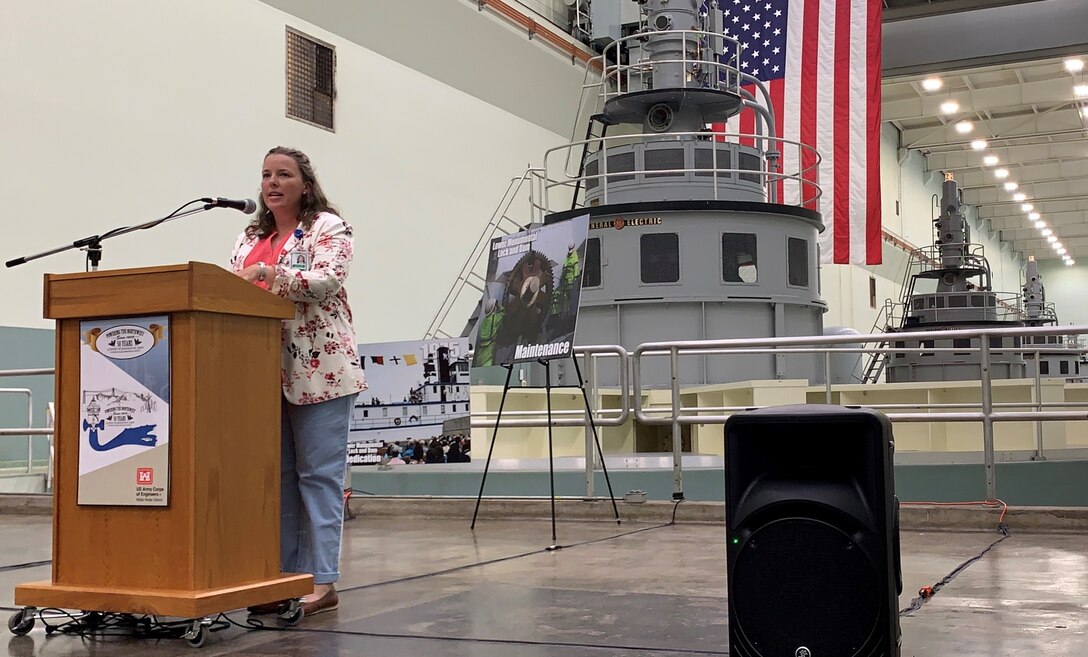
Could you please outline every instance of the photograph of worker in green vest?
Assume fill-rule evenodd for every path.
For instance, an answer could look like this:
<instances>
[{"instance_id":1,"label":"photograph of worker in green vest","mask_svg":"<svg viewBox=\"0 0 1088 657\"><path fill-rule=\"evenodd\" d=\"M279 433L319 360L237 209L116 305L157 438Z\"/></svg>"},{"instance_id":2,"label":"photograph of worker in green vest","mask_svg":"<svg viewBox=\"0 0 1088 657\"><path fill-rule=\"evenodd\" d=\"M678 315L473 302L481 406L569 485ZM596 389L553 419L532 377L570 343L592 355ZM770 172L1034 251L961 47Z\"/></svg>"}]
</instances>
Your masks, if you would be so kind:
<instances>
[{"instance_id":1,"label":"photograph of worker in green vest","mask_svg":"<svg viewBox=\"0 0 1088 657\"><path fill-rule=\"evenodd\" d=\"M588 214L496 238L491 243L486 285L478 316L474 346L473 367L485 367L546 358L569 357L573 346L588 226Z\"/></svg>"}]
</instances>

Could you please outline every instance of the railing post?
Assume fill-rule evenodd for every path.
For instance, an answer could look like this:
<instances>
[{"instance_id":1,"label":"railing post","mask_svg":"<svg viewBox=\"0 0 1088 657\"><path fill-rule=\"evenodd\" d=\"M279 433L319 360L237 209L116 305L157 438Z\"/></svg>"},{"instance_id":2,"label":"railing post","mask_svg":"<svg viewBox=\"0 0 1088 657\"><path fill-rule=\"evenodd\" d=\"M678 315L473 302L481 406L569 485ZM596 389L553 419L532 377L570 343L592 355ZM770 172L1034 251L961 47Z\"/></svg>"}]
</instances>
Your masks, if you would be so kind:
<instances>
[{"instance_id":1,"label":"railing post","mask_svg":"<svg viewBox=\"0 0 1088 657\"><path fill-rule=\"evenodd\" d=\"M585 455L586 499L592 499L594 495L595 455L593 440L592 409L587 405L585 416L585 427L584 431L585 445ZM582 385L586 388L587 398L595 405L597 401L595 382L596 378L596 360L593 354L586 354L586 373ZM574 358L579 357L574 354Z\"/></svg>"},{"instance_id":2,"label":"railing post","mask_svg":"<svg viewBox=\"0 0 1088 657\"><path fill-rule=\"evenodd\" d=\"M1034 353L1035 370L1034 374L1034 391L1036 406L1036 411L1042 412L1040 352L1037 349ZM1042 420L1035 421L1035 440L1036 444L1035 453L1033 457L1034 460L1044 460L1043 433Z\"/></svg>"},{"instance_id":3,"label":"railing post","mask_svg":"<svg viewBox=\"0 0 1088 657\"><path fill-rule=\"evenodd\" d=\"M684 500L682 474L682 431L679 419L680 409L680 391L678 357L678 347L674 346L670 350L670 367L672 390L672 417L673 465L673 473L674 485L673 500Z\"/></svg>"},{"instance_id":4,"label":"railing post","mask_svg":"<svg viewBox=\"0 0 1088 657\"><path fill-rule=\"evenodd\" d=\"M602 192L602 204L607 205L609 201L608 196L608 181L609 175L608 168L607 145L606 141L603 137L599 142L600 145L597 151L599 167L598 169L600 177L599 180L603 187Z\"/></svg>"},{"instance_id":5,"label":"railing post","mask_svg":"<svg viewBox=\"0 0 1088 657\"><path fill-rule=\"evenodd\" d=\"M713 175L712 173L713 197L715 201L718 200L718 177L717 140L717 136L712 136L711 141Z\"/></svg>"},{"instance_id":6,"label":"railing post","mask_svg":"<svg viewBox=\"0 0 1088 657\"><path fill-rule=\"evenodd\" d=\"M535 182L534 177L531 172L531 164L525 175L528 176L528 190L529 212L530 222L536 221L537 217L537 208L535 202L535 188L534 190Z\"/></svg>"},{"instance_id":7,"label":"railing post","mask_svg":"<svg viewBox=\"0 0 1088 657\"><path fill-rule=\"evenodd\" d=\"M987 500L996 500L995 461L995 452L992 415L993 409L991 381L991 357L989 339L988 334L981 334L980 339L980 375L983 422L983 442Z\"/></svg>"},{"instance_id":8,"label":"railing post","mask_svg":"<svg viewBox=\"0 0 1088 657\"><path fill-rule=\"evenodd\" d=\"M26 470L29 475L33 471L33 435L27 435L27 465ZM28 388L26 391L28 406L28 420L27 427L29 428L33 427L33 404L32 391Z\"/></svg>"},{"instance_id":9,"label":"railing post","mask_svg":"<svg viewBox=\"0 0 1088 657\"><path fill-rule=\"evenodd\" d=\"M832 402L832 392L831 369L831 352L829 346L824 353L825 369L825 403L830 405Z\"/></svg>"},{"instance_id":10,"label":"railing post","mask_svg":"<svg viewBox=\"0 0 1088 657\"><path fill-rule=\"evenodd\" d=\"M33 400L31 388L0 388L0 393L9 393L21 395L25 395L27 399L28 418L26 426L28 430L33 427ZM27 444L26 473L31 473L33 469L33 434L27 434Z\"/></svg>"}]
</instances>

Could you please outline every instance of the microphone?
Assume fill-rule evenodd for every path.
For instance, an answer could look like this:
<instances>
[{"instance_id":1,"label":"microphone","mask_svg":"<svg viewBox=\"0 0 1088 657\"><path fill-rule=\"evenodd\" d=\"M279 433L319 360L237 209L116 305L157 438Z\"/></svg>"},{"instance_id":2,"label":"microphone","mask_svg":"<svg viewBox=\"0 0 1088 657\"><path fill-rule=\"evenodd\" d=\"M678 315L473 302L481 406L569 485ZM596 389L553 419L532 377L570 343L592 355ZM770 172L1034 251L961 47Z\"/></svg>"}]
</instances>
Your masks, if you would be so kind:
<instances>
[{"instance_id":1,"label":"microphone","mask_svg":"<svg viewBox=\"0 0 1088 657\"><path fill-rule=\"evenodd\" d=\"M256 209L256 203L251 199L241 199L237 200L218 197L216 198L203 198L200 200L206 203L206 209L214 207L221 207L239 210L245 214L252 214Z\"/></svg>"}]
</instances>

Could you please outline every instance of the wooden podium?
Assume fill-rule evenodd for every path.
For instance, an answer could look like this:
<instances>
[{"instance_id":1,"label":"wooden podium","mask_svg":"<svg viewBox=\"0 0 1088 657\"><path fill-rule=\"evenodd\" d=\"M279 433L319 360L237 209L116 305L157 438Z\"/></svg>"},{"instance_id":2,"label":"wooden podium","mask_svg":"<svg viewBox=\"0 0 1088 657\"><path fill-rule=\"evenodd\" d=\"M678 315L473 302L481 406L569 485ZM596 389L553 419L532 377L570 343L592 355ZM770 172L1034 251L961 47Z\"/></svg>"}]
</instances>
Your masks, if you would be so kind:
<instances>
[{"instance_id":1,"label":"wooden podium","mask_svg":"<svg viewBox=\"0 0 1088 657\"><path fill-rule=\"evenodd\" d=\"M252 605L307 595L313 591L312 575L280 573L280 320L294 317L294 305L214 265L193 262L183 265L45 276L44 316L56 320L56 458L51 581L17 585L14 598L17 605L197 618ZM163 314L169 316L171 409L169 442L170 482L166 506L93 506L77 504L80 431L80 320Z\"/></svg>"}]
</instances>

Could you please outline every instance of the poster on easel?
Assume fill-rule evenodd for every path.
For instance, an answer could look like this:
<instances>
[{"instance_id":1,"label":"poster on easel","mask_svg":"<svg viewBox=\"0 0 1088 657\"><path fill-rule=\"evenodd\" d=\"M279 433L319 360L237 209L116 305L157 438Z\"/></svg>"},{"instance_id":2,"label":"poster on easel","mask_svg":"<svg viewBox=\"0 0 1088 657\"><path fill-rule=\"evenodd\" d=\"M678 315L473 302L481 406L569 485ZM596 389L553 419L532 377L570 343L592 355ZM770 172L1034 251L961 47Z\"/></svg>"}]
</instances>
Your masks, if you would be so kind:
<instances>
[{"instance_id":1,"label":"poster on easel","mask_svg":"<svg viewBox=\"0 0 1088 657\"><path fill-rule=\"evenodd\" d=\"M546 359L570 357L573 346L589 223L586 215L495 238L491 241L485 288L477 325L478 329L472 367L483 367Z\"/></svg>"},{"instance_id":2,"label":"poster on easel","mask_svg":"<svg viewBox=\"0 0 1088 657\"><path fill-rule=\"evenodd\" d=\"M77 503L81 505L167 506L169 493L170 367L170 342L169 319L165 316L92 320L80 322L80 393Z\"/></svg>"}]
</instances>

